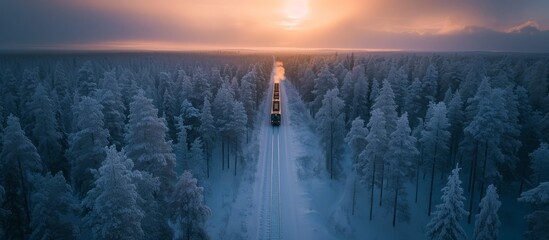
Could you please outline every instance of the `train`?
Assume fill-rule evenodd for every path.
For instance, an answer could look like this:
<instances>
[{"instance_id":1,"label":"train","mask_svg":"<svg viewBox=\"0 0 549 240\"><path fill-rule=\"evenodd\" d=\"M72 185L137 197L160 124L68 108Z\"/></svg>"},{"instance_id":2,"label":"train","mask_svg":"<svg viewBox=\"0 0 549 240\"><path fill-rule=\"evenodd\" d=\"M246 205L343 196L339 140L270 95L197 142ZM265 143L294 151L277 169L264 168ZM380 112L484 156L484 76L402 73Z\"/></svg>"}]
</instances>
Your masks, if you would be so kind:
<instances>
[{"instance_id":1,"label":"train","mask_svg":"<svg viewBox=\"0 0 549 240\"><path fill-rule=\"evenodd\" d=\"M280 88L280 83L276 82L274 84L274 89L272 98L271 117L271 125L274 126L280 126L281 122L281 109Z\"/></svg>"}]
</instances>

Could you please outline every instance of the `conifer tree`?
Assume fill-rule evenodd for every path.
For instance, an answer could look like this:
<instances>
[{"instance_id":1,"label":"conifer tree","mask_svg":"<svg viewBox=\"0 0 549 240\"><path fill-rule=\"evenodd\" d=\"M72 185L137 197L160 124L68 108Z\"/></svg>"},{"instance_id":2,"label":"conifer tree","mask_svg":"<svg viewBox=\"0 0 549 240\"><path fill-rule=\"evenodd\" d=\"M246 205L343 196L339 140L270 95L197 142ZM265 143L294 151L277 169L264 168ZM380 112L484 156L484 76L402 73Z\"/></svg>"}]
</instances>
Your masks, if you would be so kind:
<instances>
[{"instance_id":1,"label":"conifer tree","mask_svg":"<svg viewBox=\"0 0 549 240\"><path fill-rule=\"evenodd\" d=\"M132 175L133 162L122 153L116 151L115 146L111 146L106 149L106 157L101 166L97 171L97 179L94 187L87 194L82 203L89 211L85 216L83 220L87 226L91 228L95 239L144 239L144 233L141 224L144 214L138 205L139 197L136 185L132 180Z\"/></svg>"},{"instance_id":2,"label":"conifer tree","mask_svg":"<svg viewBox=\"0 0 549 240\"><path fill-rule=\"evenodd\" d=\"M474 230L473 239L476 240L491 240L498 239L500 223L498 215L498 211L502 203L497 199L499 198L495 186L491 184L487 187L486 194L479 204L480 212L476 216L475 226Z\"/></svg>"},{"instance_id":3,"label":"conifer tree","mask_svg":"<svg viewBox=\"0 0 549 240\"><path fill-rule=\"evenodd\" d=\"M158 110L152 105L152 100L145 97L143 91L139 91L130 105L130 111L129 120L125 137L126 146L123 148L128 157L135 162L135 168L140 171L146 171L159 178L160 182L160 193L161 199L165 198L170 193L175 180L175 156L172 152L172 146L171 141L166 141L167 128L163 120L157 116Z\"/></svg>"},{"instance_id":4,"label":"conifer tree","mask_svg":"<svg viewBox=\"0 0 549 240\"><path fill-rule=\"evenodd\" d=\"M185 171L181 176L175 187L170 199L170 206L173 211L173 217L177 224L182 234L182 238L190 240L193 239L207 239L209 238L204 228L205 222L211 214L211 210L203 202L203 188L198 186L196 180L189 171Z\"/></svg>"},{"instance_id":5,"label":"conifer tree","mask_svg":"<svg viewBox=\"0 0 549 240\"><path fill-rule=\"evenodd\" d=\"M211 149L217 132L214 123L214 119L211 112L211 107L210 102L208 98L204 98L204 103L201 110L200 115L200 124L199 131L204 144L204 149L206 161L206 174L209 179L210 173L210 161Z\"/></svg>"},{"instance_id":6,"label":"conifer tree","mask_svg":"<svg viewBox=\"0 0 549 240\"><path fill-rule=\"evenodd\" d=\"M47 166L51 172L56 173L61 170L66 174L68 173L69 169L68 163L61 157L62 147L60 142L62 136L59 129L55 115L55 111L54 106L45 89L40 83L36 89L28 108L35 122L32 132L32 139L43 161Z\"/></svg>"},{"instance_id":7,"label":"conifer tree","mask_svg":"<svg viewBox=\"0 0 549 240\"><path fill-rule=\"evenodd\" d=\"M409 208L407 202L407 192L405 191L404 184L413 176L414 170L414 162L415 158L419 153L415 146L416 140L415 136L411 136L411 130L409 126L407 113L405 113L397 120L397 128L390 136L389 146L385 156L387 164L387 170L388 188L390 192L386 198L392 207L393 209L393 226L395 226L397 218L402 221L407 222L410 220Z\"/></svg>"},{"instance_id":8,"label":"conifer tree","mask_svg":"<svg viewBox=\"0 0 549 240\"><path fill-rule=\"evenodd\" d=\"M431 215L432 198L433 192L435 171L437 167L447 165L447 163L441 161L447 157L448 149L448 142L451 134L448 132L449 124L447 116L447 111L445 103L441 102L437 104L432 104L426 116L427 120L425 124L425 128L422 133L421 141L423 150L424 158L429 160L432 166L431 169L431 178L429 200L428 215ZM440 169L444 170L444 166Z\"/></svg>"},{"instance_id":9,"label":"conifer tree","mask_svg":"<svg viewBox=\"0 0 549 240\"><path fill-rule=\"evenodd\" d=\"M2 136L4 141L0 155L0 174L1 180L0 185L4 186L5 194L5 201L2 207L11 212L5 221L9 222L5 230L5 235L7 239L23 239L29 229L29 225L31 220L31 204L29 200L31 192L34 186L34 178L43 172L43 164L35 147L27 137L22 129L18 119L11 114L7 120L7 125Z\"/></svg>"},{"instance_id":10,"label":"conifer tree","mask_svg":"<svg viewBox=\"0 0 549 240\"><path fill-rule=\"evenodd\" d=\"M72 184L75 188L78 196L83 197L92 187L95 180L91 170L99 168L105 156L105 148L108 143L109 132L104 127L102 107L95 99L88 97L83 97L82 100L73 107L73 112L74 124L73 131L69 136L69 147L66 154L70 160Z\"/></svg>"},{"instance_id":11,"label":"conifer tree","mask_svg":"<svg viewBox=\"0 0 549 240\"><path fill-rule=\"evenodd\" d=\"M525 234L528 239L549 239L549 231L546 230L549 229L549 182L542 182L536 187L532 189L522 193L518 200L520 202L528 203L533 209L532 212L525 217L528 224L528 228Z\"/></svg>"},{"instance_id":12,"label":"conifer tree","mask_svg":"<svg viewBox=\"0 0 549 240\"><path fill-rule=\"evenodd\" d=\"M465 232L460 224L463 216L469 214L464 208L464 202L465 198L463 195L463 190L461 186L461 182L459 175L460 168L456 165L456 167L448 178L448 181L446 185L442 190L443 194L441 197L442 203L436 206L436 208L430 221L427 225L427 231L426 235L431 239L435 240L460 239L466 239L467 237Z\"/></svg>"},{"instance_id":13,"label":"conifer tree","mask_svg":"<svg viewBox=\"0 0 549 240\"><path fill-rule=\"evenodd\" d=\"M343 108L344 104L343 100L339 98L339 90L335 88L326 92L326 93L322 102L322 106L315 115L315 119L317 122L317 130L321 135L320 139L323 146L326 151L324 151L326 167L330 174L331 179L336 178L340 175L341 167L339 161L337 161L342 151L345 127Z\"/></svg>"},{"instance_id":14,"label":"conifer tree","mask_svg":"<svg viewBox=\"0 0 549 240\"><path fill-rule=\"evenodd\" d=\"M529 155L531 162L531 167L533 171L532 177L533 183L549 182L549 148L547 143L541 143L539 147Z\"/></svg>"},{"instance_id":15,"label":"conifer tree","mask_svg":"<svg viewBox=\"0 0 549 240\"><path fill-rule=\"evenodd\" d=\"M360 178L360 182L364 185L371 191L370 200L370 220L372 220L373 208L373 203L374 189L376 184L379 185L376 181L377 176L376 171L379 171L379 163L384 156L389 140L386 131L384 114L379 109L374 109L371 113L371 117L367 125L369 132L366 138L367 145L366 146L359 156L355 167Z\"/></svg>"},{"instance_id":16,"label":"conifer tree","mask_svg":"<svg viewBox=\"0 0 549 240\"><path fill-rule=\"evenodd\" d=\"M35 239L39 240L46 239L68 239L75 238L78 231L78 227L67 218L76 216L77 210L77 201L72 192L72 188L66 181L61 172L59 172L53 176L49 172L44 177L40 176L37 179L34 193L32 195L33 208L31 218L31 224L32 232L29 239Z\"/></svg>"}]
</instances>

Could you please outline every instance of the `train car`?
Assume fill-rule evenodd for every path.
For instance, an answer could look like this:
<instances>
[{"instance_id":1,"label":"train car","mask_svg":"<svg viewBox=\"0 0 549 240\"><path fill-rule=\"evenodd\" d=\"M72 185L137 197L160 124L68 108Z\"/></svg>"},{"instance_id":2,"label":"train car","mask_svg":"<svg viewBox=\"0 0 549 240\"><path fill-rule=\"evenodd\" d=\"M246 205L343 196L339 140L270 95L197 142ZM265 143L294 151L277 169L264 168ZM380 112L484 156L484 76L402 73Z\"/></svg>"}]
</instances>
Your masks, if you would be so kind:
<instances>
[{"instance_id":1,"label":"train car","mask_svg":"<svg viewBox=\"0 0 549 240\"><path fill-rule=\"evenodd\" d=\"M276 126L280 126L281 120L281 109L280 92L280 88L279 83L274 83L274 88L272 101L271 114L271 125Z\"/></svg>"}]
</instances>

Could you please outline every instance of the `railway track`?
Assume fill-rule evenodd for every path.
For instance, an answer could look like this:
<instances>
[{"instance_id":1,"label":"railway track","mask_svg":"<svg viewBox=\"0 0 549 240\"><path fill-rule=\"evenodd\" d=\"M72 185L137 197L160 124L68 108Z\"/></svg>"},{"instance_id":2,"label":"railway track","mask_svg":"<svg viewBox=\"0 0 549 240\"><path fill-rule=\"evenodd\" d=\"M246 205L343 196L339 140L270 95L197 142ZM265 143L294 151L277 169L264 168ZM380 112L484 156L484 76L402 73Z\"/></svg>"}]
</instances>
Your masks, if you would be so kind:
<instances>
[{"instance_id":1,"label":"railway track","mask_svg":"<svg viewBox=\"0 0 549 240\"><path fill-rule=\"evenodd\" d=\"M273 127L271 137L271 149L270 159L266 159L263 170L262 191L262 195L263 203L261 207L259 228L260 228L258 239L281 239L280 215L280 175L279 171L280 167L280 142L279 127Z\"/></svg>"}]
</instances>

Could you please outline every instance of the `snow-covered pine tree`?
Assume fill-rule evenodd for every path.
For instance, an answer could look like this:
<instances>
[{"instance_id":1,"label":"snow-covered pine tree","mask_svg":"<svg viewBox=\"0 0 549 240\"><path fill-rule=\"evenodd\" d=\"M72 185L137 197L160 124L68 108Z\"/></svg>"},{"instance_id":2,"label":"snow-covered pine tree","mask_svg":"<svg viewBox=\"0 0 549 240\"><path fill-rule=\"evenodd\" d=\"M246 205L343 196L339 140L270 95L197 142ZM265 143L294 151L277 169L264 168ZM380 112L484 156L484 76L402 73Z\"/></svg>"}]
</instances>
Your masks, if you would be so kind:
<instances>
[{"instance_id":1,"label":"snow-covered pine tree","mask_svg":"<svg viewBox=\"0 0 549 240\"><path fill-rule=\"evenodd\" d=\"M366 138L367 145L360 154L357 162L355 165L361 183L371 191L370 202L370 220L372 219L373 209L373 203L374 189L376 184L376 177L380 174L376 174L378 164L384 156L389 140L386 131L384 114L378 109L374 109L371 113L371 117L367 125L369 132Z\"/></svg>"},{"instance_id":2,"label":"snow-covered pine tree","mask_svg":"<svg viewBox=\"0 0 549 240\"><path fill-rule=\"evenodd\" d=\"M421 89L422 87L422 96L424 97L423 102L422 102L424 106L430 102L435 102L437 101L438 91L438 82L439 74L435 66L432 62L427 68L423 79Z\"/></svg>"},{"instance_id":3,"label":"snow-covered pine tree","mask_svg":"<svg viewBox=\"0 0 549 240\"><path fill-rule=\"evenodd\" d=\"M405 101L407 93L409 83L408 82L408 77L403 68L403 67L397 69L396 65L393 65L390 69L388 74L387 79L391 86L394 94L394 101L397 107L398 112L401 114L404 112Z\"/></svg>"},{"instance_id":4,"label":"snow-covered pine tree","mask_svg":"<svg viewBox=\"0 0 549 240\"><path fill-rule=\"evenodd\" d=\"M547 143L540 143L540 146L536 150L529 154L531 162L531 169L533 170L532 179L534 183L549 182L549 148Z\"/></svg>"},{"instance_id":5,"label":"snow-covered pine tree","mask_svg":"<svg viewBox=\"0 0 549 240\"><path fill-rule=\"evenodd\" d=\"M387 185L389 192L385 200L391 204L389 205L384 205L388 208L392 207L393 213L393 226L396 226L396 220L407 222L410 220L410 215L407 197L407 193L405 190L404 185L413 175L415 166L414 161L419 152L415 146L417 139L411 135L411 130L409 125L407 113L405 113L398 119L396 129L390 136L389 146L385 156L385 160L387 164Z\"/></svg>"},{"instance_id":6,"label":"snow-covered pine tree","mask_svg":"<svg viewBox=\"0 0 549 240\"><path fill-rule=\"evenodd\" d=\"M427 120L420 140L422 145L424 158L432 164L431 173L431 178L429 200L428 214L430 217L431 211L433 190L434 184L434 177L436 168L438 167L444 171L444 167L439 167L440 166L448 166L447 162L440 162L444 159L446 159L448 151L448 142L451 134L448 132L449 124L447 116L447 110L443 101L437 104L432 104L427 114Z\"/></svg>"},{"instance_id":7,"label":"snow-covered pine tree","mask_svg":"<svg viewBox=\"0 0 549 240\"><path fill-rule=\"evenodd\" d=\"M179 231L182 235L181 238L190 240L193 239L209 239L208 235L204 228L204 225L207 219L211 214L211 210L203 202L203 188L198 186L196 180L189 171L185 171L181 176L175 187L170 200L170 206L173 211L173 217L178 225Z\"/></svg>"},{"instance_id":8,"label":"snow-covered pine tree","mask_svg":"<svg viewBox=\"0 0 549 240\"><path fill-rule=\"evenodd\" d=\"M234 100L234 94L231 90L227 82L224 82L221 87L218 91L215 97L212 107L213 116L215 120L215 125L217 129L222 141L222 169L225 169L225 144L229 145L228 144L229 139L230 135L230 131L229 127L232 105L235 101ZM228 154L228 148L227 151Z\"/></svg>"},{"instance_id":9,"label":"snow-covered pine tree","mask_svg":"<svg viewBox=\"0 0 549 240\"><path fill-rule=\"evenodd\" d=\"M358 156L365 147L367 142L366 141L366 137L368 134L368 130L365 126L364 120L357 116L351 123L351 127L349 131L344 140L349 146L351 150L351 157L354 163L356 163Z\"/></svg>"},{"instance_id":10,"label":"snow-covered pine tree","mask_svg":"<svg viewBox=\"0 0 549 240\"><path fill-rule=\"evenodd\" d=\"M234 147L234 174L236 177L237 169L238 159L237 155L242 155L243 147L242 143L243 143L246 136L248 118L244 107L243 103L239 101L235 101L232 106L233 108L230 117L230 121L228 125L230 132L231 137Z\"/></svg>"},{"instance_id":11,"label":"snow-covered pine tree","mask_svg":"<svg viewBox=\"0 0 549 240\"><path fill-rule=\"evenodd\" d=\"M200 124L199 131L202 138L204 142L204 149L206 160L206 174L209 179L210 173L210 161L211 149L216 136L217 131L214 124L214 119L211 112L211 106L210 102L208 98L204 98L204 103L201 110L200 115Z\"/></svg>"},{"instance_id":12,"label":"snow-covered pine tree","mask_svg":"<svg viewBox=\"0 0 549 240\"><path fill-rule=\"evenodd\" d=\"M446 186L442 188L443 195L441 197L442 203L436 206L436 210L434 211L430 221L427 225L427 237L433 240L462 239L466 239L467 237L465 232L460 224L463 216L469 214L464 208L464 202L465 198L463 195L463 190L461 186L461 182L459 175L460 168L456 165L448 179Z\"/></svg>"},{"instance_id":13,"label":"snow-covered pine tree","mask_svg":"<svg viewBox=\"0 0 549 240\"><path fill-rule=\"evenodd\" d=\"M471 185L471 193L474 194L475 186L477 175L477 169L482 171L480 176L482 180L480 190L482 196L485 182L492 183L501 179L501 176L496 166L503 161L503 155L499 146L501 141L501 137L505 130L505 122L508 116L508 112L506 108L503 90L495 89L486 97L481 99L479 103L477 113L473 119L464 130L465 134L472 137L476 144L475 150L483 149L483 162L477 161L478 153L474 151L472 176ZM472 212L474 204L470 198L469 211ZM479 167L481 163L482 168Z\"/></svg>"},{"instance_id":14,"label":"snow-covered pine tree","mask_svg":"<svg viewBox=\"0 0 549 240\"><path fill-rule=\"evenodd\" d=\"M337 87L337 79L334 74L331 73L329 68L327 64L324 64L321 69L317 76L314 80L314 89L312 92L314 95L314 99L312 103L311 102L312 111L315 115L322 105L322 102L326 93L333 88Z\"/></svg>"},{"instance_id":15,"label":"snow-covered pine tree","mask_svg":"<svg viewBox=\"0 0 549 240\"><path fill-rule=\"evenodd\" d=\"M191 144L190 153L190 158L189 162L191 163L192 167L192 171L194 175L198 180L202 180L206 178L205 154L204 154L202 141L200 138L196 138ZM236 170L236 166L235 164L235 168Z\"/></svg>"},{"instance_id":16,"label":"snow-covered pine tree","mask_svg":"<svg viewBox=\"0 0 549 240\"><path fill-rule=\"evenodd\" d=\"M364 75L360 75L354 84L353 92L352 105L349 118L350 120L354 117L360 117L366 120L369 116L369 112L370 102L368 96L369 87L368 80ZM356 66L361 66L360 64Z\"/></svg>"},{"instance_id":17,"label":"snow-covered pine tree","mask_svg":"<svg viewBox=\"0 0 549 240\"><path fill-rule=\"evenodd\" d=\"M317 123L317 130L320 134L320 141L326 151L324 152L326 169L329 171L331 180L341 175L341 166L338 160L342 153L345 127L343 110L344 104L343 100L339 96L339 90L335 88L326 92L321 107L315 115L315 119Z\"/></svg>"},{"instance_id":18,"label":"snow-covered pine tree","mask_svg":"<svg viewBox=\"0 0 549 240\"><path fill-rule=\"evenodd\" d=\"M394 94L391 85L388 80L384 80L379 96L375 100L374 104L372 106L372 110L377 109L381 110L384 115L386 123L386 127L387 133L392 133L396 128L396 123L398 116L396 110L397 107L394 100Z\"/></svg>"},{"instance_id":19,"label":"snow-covered pine tree","mask_svg":"<svg viewBox=\"0 0 549 240\"><path fill-rule=\"evenodd\" d=\"M73 114L74 124L73 131L69 136L69 147L65 153L70 160L72 184L75 189L78 196L83 197L93 187L94 177L90 170L99 168L101 162L105 157L105 147L107 146L109 133L104 127L102 108L101 104L94 99L89 97L83 97L82 100L73 107Z\"/></svg>"},{"instance_id":20,"label":"snow-covered pine tree","mask_svg":"<svg viewBox=\"0 0 549 240\"><path fill-rule=\"evenodd\" d=\"M240 98L243 103L245 107L248 119L252 120L255 115L257 108L256 99L257 101L257 79L258 77L256 72L256 68L254 68L241 78L241 84L241 98Z\"/></svg>"},{"instance_id":21,"label":"snow-covered pine tree","mask_svg":"<svg viewBox=\"0 0 549 240\"><path fill-rule=\"evenodd\" d=\"M190 156L189 153L188 136L187 132L190 126L184 124L183 116L181 115L177 117L176 127L178 131L177 134L177 143L173 147L173 151L175 155L176 159L176 166L177 172L183 172L183 170L191 168L188 161Z\"/></svg>"},{"instance_id":22,"label":"snow-covered pine tree","mask_svg":"<svg viewBox=\"0 0 549 240\"><path fill-rule=\"evenodd\" d=\"M48 172L44 177L38 176L35 185L35 190L31 196L31 201L33 205L31 217L31 226L32 232L29 239L43 240L46 239L73 239L77 237L78 227L68 219L76 216L78 210L76 197L73 195L71 186L66 181L62 173L59 172L53 176Z\"/></svg>"},{"instance_id":23,"label":"snow-covered pine tree","mask_svg":"<svg viewBox=\"0 0 549 240\"><path fill-rule=\"evenodd\" d=\"M525 217L528 224L528 228L525 235L528 239L549 239L549 231L546 230L549 229L549 182L542 182L536 187L528 191L522 193L518 201L521 202L527 203L533 207L532 212Z\"/></svg>"},{"instance_id":24,"label":"snow-covered pine tree","mask_svg":"<svg viewBox=\"0 0 549 240\"><path fill-rule=\"evenodd\" d=\"M144 239L144 233L141 224L144 214L138 204L139 196L136 185L132 180L133 176L132 170L133 166L133 162L122 153L117 151L113 145L106 149L106 157L101 166L98 170L94 188L89 191L82 202L83 206L89 209L83 220L87 226L91 228L94 239Z\"/></svg>"},{"instance_id":25,"label":"snow-covered pine tree","mask_svg":"<svg viewBox=\"0 0 549 240\"><path fill-rule=\"evenodd\" d=\"M456 90L453 94L448 104L448 118L450 126L449 131L451 135L450 146L450 156L452 165L456 163L456 158L459 141L461 139L463 132L463 122L465 117L464 113L463 104L459 90Z\"/></svg>"},{"instance_id":26,"label":"snow-covered pine tree","mask_svg":"<svg viewBox=\"0 0 549 240\"><path fill-rule=\"evenodd\" d=\"M5 198L6 200L3 205L5 209L11 212L6 220L10 223L6 227L4 236L8 239L24 239L30 223L31 215L31 205L28 200L34 185L35 177L43 172L43 164L35 147L30 140L26 137L17 117L10 115L7 120L7 125L2 136L4 141L0 155L0 174L1 180L0 184L4 187L6 193Z\"/></svg>"},{"instance_id":27,"label":"snow-covered pine tree","mask_svg":"<svg viewBox=\"0 0 549 240\"><path fill-rule=\"evenodd\" d=\"M92 64L90 61L86 61L78 71L77 78L77 84L78 92L79 96L91 96L93 93L97 88L97 83L96 83Z\"/></svg>"},{"instance_id":28,"label":"snow-covered pine tree","mask_svg":"<svg viewBox=\"0 0 549 240\"><path fill-rule=\"evenodd\" d=\"M418 78L414 78L414 79L408 88L405 100L405 104L404 109L409 115L412 120L411 124L416 126L417 122L414 121L419 118L423 118L426 110L427 105L422 105L421 88L421 82Z\"/></svg>"},{"instance_id":29,"label":"snow-covered pine tree","mask_svg":"<svg viewBox=\"0 0 549 240\"><path fill-rule=\"evenodd\" d=\"M498 239L500 223L498 215L498 211L501 205L495 186L492 184L487 187L486 194L482 199L479 205L480 211L476 216L475 226L473 236L473 240L493 240Z\"/></svg>"},{"instance_id":30,"label":"snow-covered pine tree","mask_svg":"<svg viewBox=\"0 0 549 240\"><path fill-rule=\"evenodd\" d=\"M171 141L166 141L167 128L163 120L157 116L158 111L152 103L152 100L145 97L144 93L141 89L136 96L134 96L133 101L130 105L130 109L129 120L125 137L126 144L124 150L127 156L134 161L137 170L150 172L154 177L159 177L160 183L160 199L165 199L170 193L176 178L175 171L175 156L172 152L172 146Z\"/></svg>"},{"instance_id":31,"label":"snow-covered pine tree","mask_svg":"<svg viewBox=\"0 0 549 240\"><path fill-rule=\"evenodd\" d=\"M124 142L124 131L126 119L125 113L126 109L123 102L122 95L115 72L113 71L104 72L104 77L101 81L102 89L96 92L97 99L103 106L103 113L105 121L105 127L109 132L109 142L116 145L117 149L121 149Z\"/></svg>"},{"instance_id":32,"label":"snow-covered pine tree","mask_svg":"<svg viewBox=\"0 0 549 240\"><path fill-rule=\"evenodd\" d=\"M52 173L56 173L59 171L63 171L67 175L69 170L69 165L64 158L61 157L62 147L60 142L62 137L56 119L54 106L45 88L40 83L36 88L36 89L31 101L28 105L28 109L34 120L34 126L32 130L32 139L43 161Z\"/></svg>"},{"instance_id":33,"label":"snow-covered pine tree","mask_svg":"<svg viewBox=\"0 0 549 240\"><path fill-rule=\"evenodd\" d=\"M352 208L352 214L354 215L356 196L356 181L358 177L357 175L358 173L356 168L358 161L358 157L361 152L365 147L367 142L366 141L366 137L368 134L368 129L365 127L364 122L359 116L353 120L351 124L351 128L344 139L347 144L351 150L351 157L353 164L353 185Z\"/></svg>"}]
</instances>

